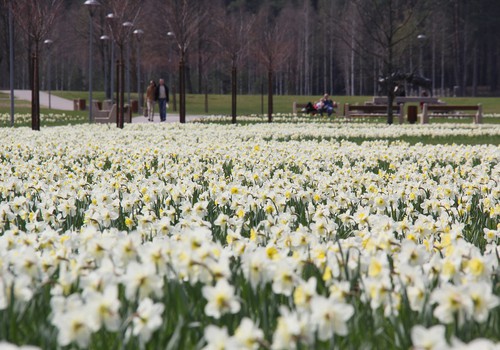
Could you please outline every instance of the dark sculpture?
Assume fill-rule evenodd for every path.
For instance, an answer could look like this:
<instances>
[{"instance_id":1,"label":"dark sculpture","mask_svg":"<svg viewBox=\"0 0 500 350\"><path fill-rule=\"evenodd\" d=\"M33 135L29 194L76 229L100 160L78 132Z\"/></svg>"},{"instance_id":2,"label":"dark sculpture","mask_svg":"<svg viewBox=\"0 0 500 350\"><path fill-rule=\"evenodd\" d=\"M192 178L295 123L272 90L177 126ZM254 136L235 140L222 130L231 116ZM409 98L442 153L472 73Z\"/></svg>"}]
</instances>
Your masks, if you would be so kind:
<instances>
[{"instance_id":1,"label":"dark sculpture","mask_svg":"<svg viewBox=\"0 0 500 350\"><path fill-rule=\"evenodd\" d=\"M379 94L388 94L389 90L395 92L395 96L404 96L405 92L403 86L405 82L412 85L415 88L422 88L428 91L432 94L432 80L412 73L403 74L405 73L394 72L390 76L382 77L378 78L379 90Z\"/></svg>"}]
</instances>

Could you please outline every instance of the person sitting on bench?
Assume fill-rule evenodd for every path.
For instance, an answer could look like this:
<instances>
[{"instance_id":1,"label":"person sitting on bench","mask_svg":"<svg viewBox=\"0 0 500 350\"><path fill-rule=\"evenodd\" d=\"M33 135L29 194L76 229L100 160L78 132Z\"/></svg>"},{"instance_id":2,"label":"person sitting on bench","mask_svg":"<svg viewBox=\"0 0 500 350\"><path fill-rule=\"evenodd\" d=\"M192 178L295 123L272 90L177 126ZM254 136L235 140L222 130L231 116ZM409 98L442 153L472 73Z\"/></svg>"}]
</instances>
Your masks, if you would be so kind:
<instances>
[{"instance_id":1,"label":"person sitting on bench","mask_svg":"<svg viewBox=\"0 0 500 350\"><path fill-rule=\"evenodd\" d=\"M321 101L321 108L318 108L318 111L322 117L325 111L329 117L330 116L335 112L334 108L338 105L331 99L330 99L329 95L325 93L323 97L320 101Z\"/></svg>"},{"instance_id":2,"label":"person sitting on bench","mask_svg":"<svg viewBox=\"0 0 500 350\"><path fill-rule=\"evenodd\" d=\"M325 94L320 100L314 103L310 102L308 102L306 106L303 110L305 113L315 115L316 113L320 113L322 117L325 112L330 116L335 112L334 108L337 107L337 103L330 99L328 94Z\"/></svg>"}]
</instances>

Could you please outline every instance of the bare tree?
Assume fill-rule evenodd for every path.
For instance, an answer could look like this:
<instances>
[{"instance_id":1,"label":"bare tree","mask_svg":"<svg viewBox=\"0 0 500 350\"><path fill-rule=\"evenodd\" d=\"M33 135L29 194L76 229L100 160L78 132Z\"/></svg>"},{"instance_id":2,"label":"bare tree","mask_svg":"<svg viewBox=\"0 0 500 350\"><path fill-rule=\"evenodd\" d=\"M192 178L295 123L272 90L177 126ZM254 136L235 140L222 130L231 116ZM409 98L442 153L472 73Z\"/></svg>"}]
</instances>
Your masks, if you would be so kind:
<instances>
[{"instance_id":1,"label":"bare tree","mask_svg":"<svg viewBox=\"0 0 500 350\"><path fill-rule=\"evenodd\" d=\"M225 9L222 3L218 11L224 12L226 16L216 17L217 36L213 40L223 54L231 63L231 87L232 101L231 106L232 124L236 123L237 103L237 71L238 67L246 53L250 42L249 37L254 20L254 16L248 16L244 11L243 6L241 6L235 11L231 12Z\"/></svg>"},{"instance_id":2,"label":"bare tree","mask_svg":"<svg viewBox=\"0 0 500 350\"><path fill-rule=\"evenodd\" d=\"M213 46L213 40L209 40L208 38L217 38L218 36L217 27L208 21L203 21L199 29L199 34L197 40L196 52L198 71L198 92L204 94L204 109L205 113L209 113L209 104L208 93L209 89L208 82L208 77L215 61L219 61L221 55L215 44Z\"/></svg>"},{"instance_id":3,"label":"bare tree","mask_svg":"<svg viewBox=\"0 0 500 350\"><path fill-rule=\"evenodd\" d=\"M12 3L12 9L14 17L18 25L26 35L28 39L28 54L30 58L30 82L32 93L32 130L40 130L40 114L39 91L39 61L40 45L49 33L59 15L62 8L62 0L47 0L43 1L33 0L18 0Z\"/></svg>"},{"instance_id":4,"label":"bare tree","mask_svg":"<svg viewBox=\"0 0 500 350\"><path fill-rule=\"evenodd\" d=\"M327 91L337 94L376 90L378 76L390 77L396 71L412 72L419 67L419 52L423 51L423 70L432 78L433 90L446 94L452 86L459 86L463 94L498 95L500 77L499 32L500 1L494 0L471 1L467 0L433 0L432 12L426 6L431 0L254 0L225 0L217 12L209 12L206 8L220 1L200 0L154 0L140 1L141 18L121 15L131 0L99 0L101 6L95 11L93 38L94 44L100 45L100 55L95 51L94 60L111 61L104 51L110 49L109 42L98 40L103 35L111 36L105 18L108 13L116 12L118 25L128 20L135 23L133 29L141 28L145 31L141 43L141 68L151 77L173 72L166 75L170 85L177 90L178 71L182 52L184 56L186 88L189 92L189 67L198 80L196 92L218 91L223 92L231 90L230 57L208 38L221 40L222 33L216 23L223 23L225 28L231 25L226 13L238 17L238 7L243 6L248 14L256 14L266 5L271 6L269 23L277 22L279 14L293 6L293 14L289 9L285 29L294 46L282 71L275 72L281 93L314 94ZM85 43L89 41L88 16L83 1L62 0L64 6L49 36L54 40L52 62L55 87L62 89L85 90L89 83L86 66L90 64ZM0 0L0 76L8 77L9 30L8 21L8 4L21 8L29 3L25 10L18 10L20 19L13 26L15 35L12 46L16 55L13 86L28 88L32 77L28 67L35 49L35 40L25 32L31 32L37 20L35 13L38 7L48 7L54 0ZM237 64L238 93L259 93L263 90L261 81L264 77L258 67L266 67L260 53L263 40L247 56L243 49ZM105 73L93 77L97 86L101 88ZM10 80L2 78L0 85L7 89ZM417 41L417 34L423 34L428 38L424 41ZM200 12L207 20L202 23L196 18ZM270 46L275 47L282 44L274 39ZM392 64L387 60L392 46ZM167 37L167 32L173 32L176 36ZM253 42L254 32L247 36ZM131 50L131 61L137 58ZM262 30L270 28L266 22ZM42 44L39 54L44 56ZM236 39L235 43L249 41ZM242 20L242 25L248 24L247 20Z\"/></svg>"},{"instance_id":5,"label":"bare tree","mask_svg":"<svg viewBox=\"0 0 500 350\"><path fill-rule=\"evenodd\" d=\"M359 23L359 29L363 31L362 35L340 37L354 50L359 49L379 58L383 62L385 79L384 88L388 98L388 113L387 124L393 124L393 111L395 75L397 71L396 63L404 51L404 47L408 38L413 37L424 22L429 8L430 0L352 0L348 6L353 6L358 15ZM343 23L343 33L347 33L352 24L348 21ZM368 38L371 45L362 44L362 38Z\"/></svg>"},{"instance_id":6,"label":"bare tree","mask_svg":"<svg viewBox=\"0 0 500 350\"><path fill-rule=\"evenodd\" d=\"M124 84L125 80L124 73L124 52L132 34L133 30L133 25L138 19L141 9L141 0L108 0L106 5L110 12L106 17L108 22L107 25L114 41L118 47L119 51L119 57L116 68L117 96L117 125L120 129L124 127Z\"/></svg>"},{"instance_id":7,"label":"bare tree","mask_svg":"<svg viewBox=\"0 0 500 350\"><path fill-rule=\"evenodd\" d=\"M195 40L199 31L200 24L206 17L207 12L205 7L206 3L195 0L166 0L164 8L166 21L170 30L169 35L174 38L178 48L180 58L179 65L179 90L180 104L179 108L180 122L185 124L186 110L186 82L185 78L186 54L189 47Z\"/></svg>"},{"instance_id":8,"label":"bare tree","mask_svg":"<svg viewBox=\"0 0 500 350\"><path fill-rule=\"evenodd\" d=\"M274 74L276 70L286 59L289 56L292 43L289 33L288 26L291 23L288 14L288 9L284 9L276 18L272 12L271 7L266 6L261 9L257 16L254 27L254 51L258 60L263 64L267 71L268 79L268 122L272 122L273 106L273 86Z\"/></svg>"}]
</instances>

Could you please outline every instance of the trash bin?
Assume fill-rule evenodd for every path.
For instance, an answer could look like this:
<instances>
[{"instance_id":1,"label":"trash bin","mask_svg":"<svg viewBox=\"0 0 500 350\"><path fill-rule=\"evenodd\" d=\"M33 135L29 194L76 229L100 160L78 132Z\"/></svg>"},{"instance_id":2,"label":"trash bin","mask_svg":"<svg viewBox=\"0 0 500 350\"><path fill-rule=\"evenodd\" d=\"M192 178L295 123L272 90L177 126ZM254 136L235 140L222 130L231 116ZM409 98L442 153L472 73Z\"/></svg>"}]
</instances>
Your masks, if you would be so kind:
<instances>
[{"instance_id":1,"label":"trash bin","mask_svg":"<svg viewBox=\"0 0 500 350\"><path fill-rule=\"evenodd\" d=\"M410 124L415 124L417 121L418 107L413 105L409 105L411 106L408 106L407 115L407 119Z\"/></svg>"},{"instance_id":2,"label":"trash bin","mask_svg":"<svg viewBox=\"0 0 500 350\"><path fill-rule=\"evenodd\" d=\"M82 110L86 110L86 100L84 99L80 99L78 100L79 110L84 111Z\"/></svg>"},{"instance_id":3,"label":"trash bin","mask_svg":"<svg viewBox=\"0 0 500 350\"><path fill-rule=\"evenodd\" d=\"M137 113L138 111L138 101L136 100L131 100L131 112L133 113Z\"/></svg>"}]
</instances>

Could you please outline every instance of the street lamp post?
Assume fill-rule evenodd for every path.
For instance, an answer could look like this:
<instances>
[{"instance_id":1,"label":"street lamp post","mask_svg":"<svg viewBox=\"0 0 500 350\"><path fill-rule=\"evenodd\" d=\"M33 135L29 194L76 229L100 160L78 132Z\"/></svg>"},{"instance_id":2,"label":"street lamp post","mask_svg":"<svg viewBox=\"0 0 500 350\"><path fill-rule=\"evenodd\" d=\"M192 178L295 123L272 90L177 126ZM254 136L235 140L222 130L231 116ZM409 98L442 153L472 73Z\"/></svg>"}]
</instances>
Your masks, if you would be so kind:
<instances>
[{"instance_id":1,"label":"street lamp post","mask_svg":"<svg viewBox=\"0 0 500 350\"><path fill-rule=\"evenodd\" d=\"M92 112L93 93L92 82L92 69L93 55L92 51L93 41L93 18L96 8L101 4L96 0L86 0L84 4L88 8L89 12L89 55L88 60L89 58L89 72L88 77L89 75L89 123L92 123L93 119Z\"/></svg>"},{"instance_id":2,"label":"street lamp post","mask_svg":"<svg viewBox=\"0 0 500 350\"><path fill-rule=\"evenodd\" d=\"M109 99L109 89L108 70L107 51L108 51L106 46L104 52L104 87L106 99ZM110 37L107 35L102 35L100 38L101 41L110 41Z\"/></svg>"},{"instance_id":3,"label":"street lamp post","mask_svg":"<svg viewBox=\"0 0 500 350\"><path fill-rule=\"evenodd\" d=\"M417 36L417 38L420 44L419 47L419 72L420 76L423 76L423 46L426 39L426 36L423 34L421 34Z\"/></svg>"},{"instance_id":4,"label":"street lamp post","mask_svg":"<svg viewBox=\"0 0 500 350\"><path fill-rule=\"evenodd\" d=\"M52 39L48 39L43 42L47 46L48 50L47 74L48 76L47 80L48 94L48 100L49 106L48 104L49 111L51 108L51 47L53 43Z\"/></svg>"},{"instance_id":5,"label":"street lamp post","mask_svg":"<svg viewBox=\"0 0 500 350\"><path fill-rule=\"evenodd\" d=\"M109 82L110 86L110 97L112 104L113 104L115 100L114 95L114 83L115 75L114 77L115 71L114 67L115 61L115 39L114 39L112 30L111 28L111 32L112 36L110 39L111 50L110 67L110 78ZM110 29L111 27L112 29L111 23L115 18L115 16L113 13L109 13L106 17L108 21Z\"/></svg>"},{"instance_id":6,"label":"street lamp post","mask_svg":"<svg viewBox=\"0 0 500 350\"><path fill-rule=\"evenodd\" d=\"M139 111L143 105L142 99L141 88L141 65L140 52L141 38L144 33L144 31L140 29L137 29L132 33L136 36L137 40L137 56L136 60L137 66L137 88Z\"/></svg>"},{"instance_id":7,"label":"street lamp post","mask_svg":"<svg viewBox=\"0 0 500 350\"><path fill-rule=\"evenodd\" d=\"M10 123L12 128L14 125L14 69L14 52L13 29L13 20L12 5L12 1L9 1L9 59L10 81Z\"/></svg>"},{"instance_id":8,"label":"street lamp post","mask_svg":"<svg viewBox=\"0 0 500 350\"><path fill-rule=\"evenodd\" d=\"M423 76L423 48L426 38L427 37L423 34L419 34L417 37L417 39L419 42L419 74L422 78ZM419 95L421 95L421 87L419 87Z\"/></svg>"},{"instance_id":9,"label":"street lamp post","mask_svg":"<svg viewBox=\"0 0 500 350\"><path fill-rule=\"evenodd\" d=\"M126 26L127 33L126 38L127 36L126 61L126 87L128 95L128 102L129 108L131 108L131 104L130 79L130 44L129 35L130 31L133 26L132 22L127 21L122 24L125 28Z\"/></svg>"},{"instance_id":10,"label":"street lamp post","mask_svg":"<svg viewBox=\"0 0 500 350\"><path fill-rule=\"evenodd\" d=\"M179 69L179 119L180 123L185 123L186 119L186 111L185 109L186 105L185 76L185 53L186 49L183 43L178 41L178 45L180 54ZM167 35L175 38L175 33L171 32L168 32Z\"/></svg>"}]
</instances>

